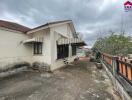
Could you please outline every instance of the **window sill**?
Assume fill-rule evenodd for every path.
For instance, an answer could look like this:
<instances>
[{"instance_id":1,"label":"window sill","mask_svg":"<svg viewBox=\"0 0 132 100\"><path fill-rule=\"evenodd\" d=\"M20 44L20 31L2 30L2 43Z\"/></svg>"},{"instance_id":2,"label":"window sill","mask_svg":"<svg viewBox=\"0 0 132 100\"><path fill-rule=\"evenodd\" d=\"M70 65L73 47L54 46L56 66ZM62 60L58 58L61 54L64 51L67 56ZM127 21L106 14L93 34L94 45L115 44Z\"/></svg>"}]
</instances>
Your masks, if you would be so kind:
<instances>
[{"instance_id":1,"label":"window sill","mask_svg":"<svg viewBox=\"0 0 132 100\"><path fill-rule=\"evenodd\" d=\"M33 54L33 56L43 56L43 54Z\"/></svg>"},{"instance_id":2,"label":"window sill","mask_svg":"<svg viewBox=\"0 0 132 100\"><path fill-rule=\"evenodd\" d=\"M59 61L70 58L68 57L64 57L66 58L61 58L55 60L57 61Z\"/></svg>"},{"instance_id":3,"label":"window sill","mask_svg":"<svg viewBox=\"0 0 132 100\"><path fill-rule=\"evenodd\" d=\"M60 61L66 59L73 57L76 57L78 55L71 55L73 56L62 58L56 59L56 61Z\"/></svg>"}]
</instances>

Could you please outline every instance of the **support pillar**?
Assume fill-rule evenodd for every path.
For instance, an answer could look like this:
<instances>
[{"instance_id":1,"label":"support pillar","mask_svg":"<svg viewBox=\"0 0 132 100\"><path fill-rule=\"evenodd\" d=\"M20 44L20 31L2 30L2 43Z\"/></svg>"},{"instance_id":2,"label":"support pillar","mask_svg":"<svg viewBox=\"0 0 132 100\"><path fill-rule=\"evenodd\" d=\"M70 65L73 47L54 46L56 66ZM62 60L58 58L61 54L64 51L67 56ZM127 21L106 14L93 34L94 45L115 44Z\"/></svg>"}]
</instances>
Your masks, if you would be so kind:
<instances>
[{"instance_id":1,"label":"support pillar","mask_svg":"<svg viewBox=\"0 0 132 100\"><path fill-rule=\"evenodd\" d=\"M69 57L73 56L72 55L72 47L70 43L69 45Z\"/></svg>"}]
</instances>

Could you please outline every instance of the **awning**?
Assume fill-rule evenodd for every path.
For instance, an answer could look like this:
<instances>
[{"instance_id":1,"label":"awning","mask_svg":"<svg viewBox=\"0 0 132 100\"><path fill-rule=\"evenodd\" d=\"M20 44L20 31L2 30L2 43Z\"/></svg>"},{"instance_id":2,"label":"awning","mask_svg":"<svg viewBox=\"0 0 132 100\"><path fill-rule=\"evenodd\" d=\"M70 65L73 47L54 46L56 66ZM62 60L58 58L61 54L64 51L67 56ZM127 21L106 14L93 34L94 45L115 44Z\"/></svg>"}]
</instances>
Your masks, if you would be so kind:
<instances>
[{"instance_id":1,"label":"awning","mask_svg":"<svg viewBox=\"0 0 132 100\"><path fill-rule=\"evenodd\" d=\"M58 46L59 45L69 44L78 45L82 45L80 46L85 45L86 45L84 41L83 41L79 38L72 38L68 39L66 38L62 38L58 40L57 41Z\"/></svg>"},{"instance_id":2,"label":"awning","mask_svg":"<svg viewBox=\"0 0 132 100\"><path fill-rule=\"evenodd\" d=\"M42 42L43 42L43 38L41 37L38 37L34 38L28 39L24 41L23 40L23 44L29 43Z\"/></svg>"}]
</instances>

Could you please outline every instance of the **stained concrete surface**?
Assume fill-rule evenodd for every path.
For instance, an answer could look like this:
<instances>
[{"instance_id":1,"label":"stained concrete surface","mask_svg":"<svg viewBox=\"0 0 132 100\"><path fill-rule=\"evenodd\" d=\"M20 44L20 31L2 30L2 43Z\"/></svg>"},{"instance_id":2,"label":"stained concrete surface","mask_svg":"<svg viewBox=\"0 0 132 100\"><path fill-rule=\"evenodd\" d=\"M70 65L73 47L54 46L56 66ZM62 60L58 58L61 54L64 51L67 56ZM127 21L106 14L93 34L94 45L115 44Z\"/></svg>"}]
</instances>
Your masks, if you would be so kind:
<instances>
[{"instance_id":1,"label":"stained concrete surface","mask_svg":"<svg viewBox=\"0 0 132 100\"><path fill-rule=\"evenodd\" d=\"M17 74L4 78L0 80L0 100L121 100L118 96L114 94L113 87L105 71L97 69L94 63L90 62L87 60L83 61L81 61L75 62L70 64L65 67L55 71L52 73L48 73L33 71L28 71Z\"/></svg>"}]
</instances>

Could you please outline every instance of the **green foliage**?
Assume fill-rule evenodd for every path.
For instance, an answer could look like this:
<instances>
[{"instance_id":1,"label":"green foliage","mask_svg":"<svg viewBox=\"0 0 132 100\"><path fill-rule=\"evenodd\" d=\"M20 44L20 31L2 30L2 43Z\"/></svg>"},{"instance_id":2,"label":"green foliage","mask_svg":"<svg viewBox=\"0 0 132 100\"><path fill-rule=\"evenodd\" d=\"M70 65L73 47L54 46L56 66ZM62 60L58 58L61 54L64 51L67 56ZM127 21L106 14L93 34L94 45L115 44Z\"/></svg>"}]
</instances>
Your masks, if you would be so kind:
<instances>
[{"instance_id":1,"label":"green foliage","mask_svg":"<svg viewBox=\"0 0 132 100\"><path fill-rule=\"evenodd\" d=\"M113 55L126 55L130 53L132 53L132 43L131 41L130 43L131 39L130 37L125 37L127 36L121 35L111 34L110 36L102 38L98 38L93 47L94 50L97 49L102 52L103 52Z\"/></svg>"}]
</instances>

